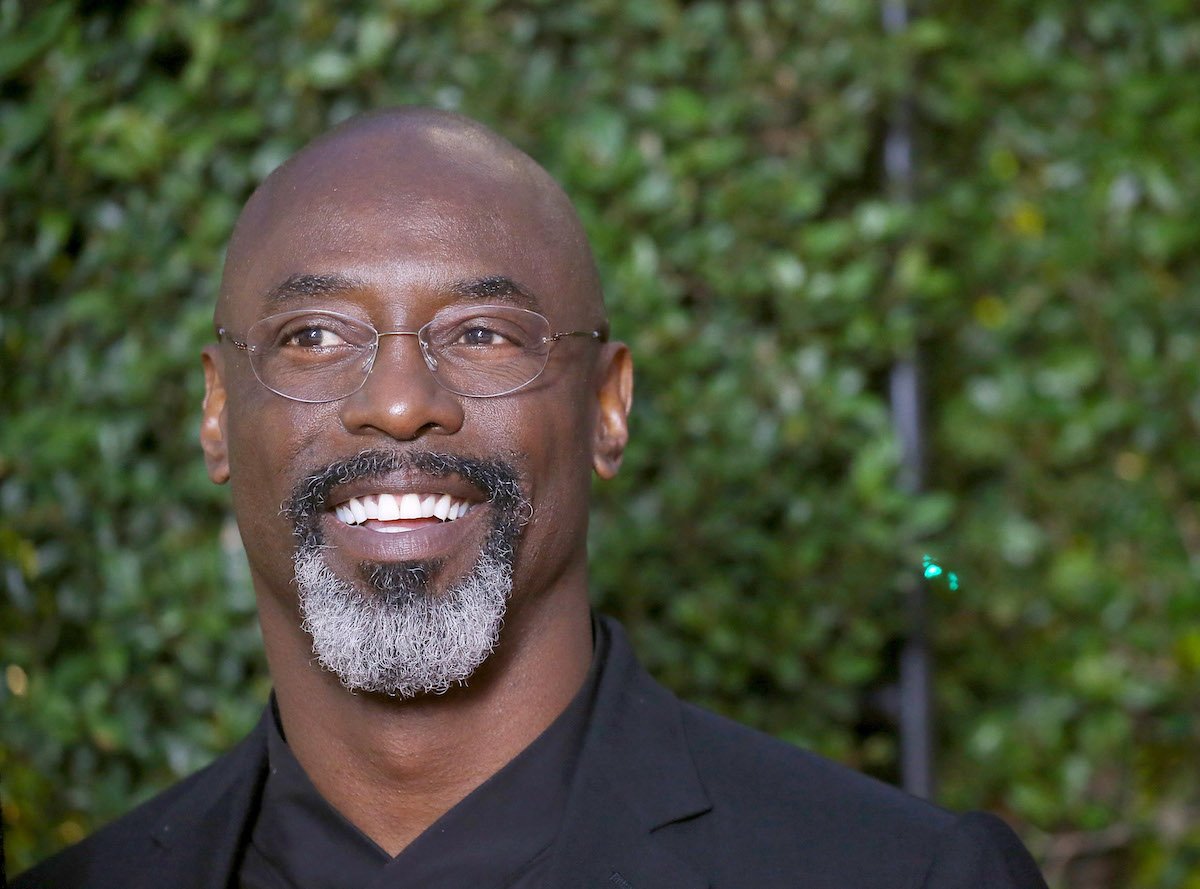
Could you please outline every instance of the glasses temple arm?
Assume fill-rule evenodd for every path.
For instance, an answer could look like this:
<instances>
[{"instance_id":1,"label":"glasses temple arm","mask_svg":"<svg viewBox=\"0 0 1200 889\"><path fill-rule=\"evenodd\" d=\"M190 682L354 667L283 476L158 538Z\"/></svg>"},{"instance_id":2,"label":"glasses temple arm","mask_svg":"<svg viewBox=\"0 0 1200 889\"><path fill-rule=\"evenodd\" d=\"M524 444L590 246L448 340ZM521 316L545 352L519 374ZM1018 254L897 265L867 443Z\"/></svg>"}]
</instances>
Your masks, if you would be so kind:
<instances>
[{"instance_id":1,"label":"glasses temple arm","mask_svg":"<svg viewBox=\"0 0 1200 889\"><path fill-rule=\"evenodd\" d=\"M218 327L216 331L218 341L226 340L239 349L245 351L249 352L250 348L247 343L242 342L238 340L224 327Z\"/></svg>"},{"instance_id":2,"label":"glasses temple arm","mask_svg":"<svg viewBox=\"0 0 1200 889\"><path fill-rule=\"evenodd\" d=\"M608 335L606 331L598 330L592 330L590 331L572 331L555 333L546 338L548 342L555 342L564 337L585 337L603 342L607 341Z\"/></svg>"}]
</instances>

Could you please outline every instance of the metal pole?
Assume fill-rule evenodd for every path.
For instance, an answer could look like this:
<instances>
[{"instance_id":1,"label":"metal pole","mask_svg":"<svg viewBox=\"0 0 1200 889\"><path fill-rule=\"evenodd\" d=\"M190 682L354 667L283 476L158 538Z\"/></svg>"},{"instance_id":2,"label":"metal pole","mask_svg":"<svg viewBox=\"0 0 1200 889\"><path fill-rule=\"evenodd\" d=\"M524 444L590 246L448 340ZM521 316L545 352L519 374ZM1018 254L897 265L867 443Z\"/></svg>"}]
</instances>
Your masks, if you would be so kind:
<instances>
[{"instance_id":1,"label":"metal pole","mask_svg":"<svg viewBox=\"0 0 1200 889\"><path fill-rule=\"evenodd\" d=\"M909 621L908 632L900 654L900 710L901 776L904 789L917 796L931 799L935 792L933 763L932 660L928 642L926 584L922 573L915 569L906 594ZM907 494L917 495L924 487L924 433L921 408L922 394L919 355L915 346L910 355L896 361L891 371L889 390L893 426L901 448L900 488ZM906 99L898 101L892 109L884 145L885 174L892 199L907 203L913 200L914 185L911 105ZM907 28L909 16L906 0L882 0L882 22L886 34L895 35Z\"/></svg>"}]
</instances>

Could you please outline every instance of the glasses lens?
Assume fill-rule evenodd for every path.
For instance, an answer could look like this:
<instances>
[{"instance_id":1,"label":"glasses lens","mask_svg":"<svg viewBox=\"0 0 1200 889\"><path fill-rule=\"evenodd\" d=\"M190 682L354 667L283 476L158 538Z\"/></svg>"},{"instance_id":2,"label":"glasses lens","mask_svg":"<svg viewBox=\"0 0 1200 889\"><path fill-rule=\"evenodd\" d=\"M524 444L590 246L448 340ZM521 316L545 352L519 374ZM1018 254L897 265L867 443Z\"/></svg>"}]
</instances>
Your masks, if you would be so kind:
<instances>
[{"instance_id":1,"label":"glasses lens","mask_svg":"<svg viewBox=\"0 0 1200 889\"><path fill-rule=\"evenodd\" d=\"M377 340L375 329L364 322L334 313L299 311L271 316L256 323L248 331L247 338L252 366L260 381L269 389L292 399L309 402L332 401L350 394L359 388L365 378Z\"/></svg>"},{"instance_id":2,"label":"glasses lens","mask_svg":"<svg viewBox=\"0 0 1200 889\"><path fill-rule=\"evenodd\" d=\"M491 397L510 393L526 385L537 377L545 367L549 348L549 325L547 319L535 312L507 306L471 306L442 311L421 330L419 335L440 384L454 393L477 397Z\"/></svg>"}]
</instances>

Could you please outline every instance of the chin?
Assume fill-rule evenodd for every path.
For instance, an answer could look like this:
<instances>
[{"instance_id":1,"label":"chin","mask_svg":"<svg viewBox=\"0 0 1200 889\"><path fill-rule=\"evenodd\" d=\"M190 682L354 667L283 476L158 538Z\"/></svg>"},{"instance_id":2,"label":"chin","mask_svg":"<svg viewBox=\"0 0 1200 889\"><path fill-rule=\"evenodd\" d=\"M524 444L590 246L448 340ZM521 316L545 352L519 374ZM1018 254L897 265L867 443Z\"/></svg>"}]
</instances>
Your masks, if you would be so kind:
<instances>
[{"instance_id":1,"label":"chin","mask_svg":"<svg viewBox=\"0 0 1200 889\"><path fill-rule=\"evenodd\" d=\"M400 563L366 566L365 576L352 583L331 570L321 549L309 549L296 555L296 576L304 631L310 636L317 661L351 691L376 693L404 699L426 694L443 694L456 685L464 685L497 646L513 582L512 562L484 551L469 573L439 590L436 583L439 572L427 566Z\"/></svg>"}]
</instances>

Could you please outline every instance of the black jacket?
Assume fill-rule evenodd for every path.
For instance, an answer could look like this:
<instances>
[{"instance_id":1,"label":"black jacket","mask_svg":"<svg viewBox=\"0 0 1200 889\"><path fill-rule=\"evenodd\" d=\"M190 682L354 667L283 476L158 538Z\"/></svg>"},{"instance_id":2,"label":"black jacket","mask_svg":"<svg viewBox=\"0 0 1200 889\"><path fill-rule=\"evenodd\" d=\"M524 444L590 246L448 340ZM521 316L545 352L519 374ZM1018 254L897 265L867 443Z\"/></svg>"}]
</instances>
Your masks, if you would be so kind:
<instances>
[{"instance_id":1,"label":"black jacket","mask_svg":"<svg viewBox=\"0 0 1200 889\"><path fill-rule=\"evenodd\" d=\"M561 834L554 850L550 889L885 889L1045 889L1041 876L1015 835L996 817L977 813L957 816L838 765L680 701L650 678L637 662L620 626L606 619L611 641ZM15 880L14 889L160 889L226 889L236 872L240 847L249 835L266 767L265 722L213 764Z\"/></svg>"}]
</instances>

